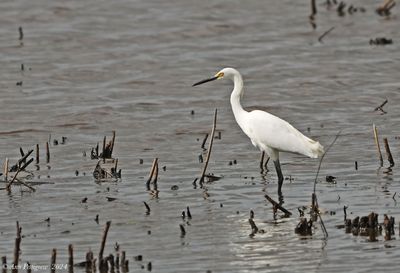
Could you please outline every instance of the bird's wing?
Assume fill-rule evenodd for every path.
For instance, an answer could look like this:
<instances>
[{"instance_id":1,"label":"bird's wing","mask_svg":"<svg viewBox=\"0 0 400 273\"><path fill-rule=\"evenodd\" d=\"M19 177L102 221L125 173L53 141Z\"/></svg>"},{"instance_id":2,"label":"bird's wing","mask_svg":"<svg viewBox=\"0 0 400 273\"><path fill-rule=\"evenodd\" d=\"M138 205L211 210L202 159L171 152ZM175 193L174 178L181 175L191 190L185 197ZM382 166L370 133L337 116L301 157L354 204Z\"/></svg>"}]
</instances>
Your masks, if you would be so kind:
<instances>
[{"instance_id":1,"label":"bird's wing","mask_svg":"<svg viewBox=\"0 0 400 273\"><path fill-rule=\"evenodd\" d=\"M246 134L260 147L266 146L280 151L304 154L305 155L314 157L312 154L313 145L317 143L304 135L286 121L266 112L258 110L256 110L249 113L247 123L248 125Z\"/></svg>"}]
</instances>

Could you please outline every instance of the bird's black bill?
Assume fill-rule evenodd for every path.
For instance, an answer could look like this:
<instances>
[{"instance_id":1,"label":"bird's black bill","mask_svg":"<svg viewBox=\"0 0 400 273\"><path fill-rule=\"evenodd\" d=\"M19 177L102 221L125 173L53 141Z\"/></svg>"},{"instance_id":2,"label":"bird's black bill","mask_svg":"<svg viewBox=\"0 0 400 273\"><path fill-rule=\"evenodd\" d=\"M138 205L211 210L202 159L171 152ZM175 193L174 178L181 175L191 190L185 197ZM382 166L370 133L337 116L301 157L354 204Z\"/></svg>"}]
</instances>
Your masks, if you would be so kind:
<instances>
[{"instance_id":1,"label":"bird's black bill","mask_svg":"<svg viewBox=\"0 0 400 273\"><path fill-rule=\"evenodd\" d=\"M207 82L213 81L219 78L217 77L219 76L216 76L214 77L200 81L192 85L193 86L195 86L206 83Z\"/></svg>"}]
</instances>

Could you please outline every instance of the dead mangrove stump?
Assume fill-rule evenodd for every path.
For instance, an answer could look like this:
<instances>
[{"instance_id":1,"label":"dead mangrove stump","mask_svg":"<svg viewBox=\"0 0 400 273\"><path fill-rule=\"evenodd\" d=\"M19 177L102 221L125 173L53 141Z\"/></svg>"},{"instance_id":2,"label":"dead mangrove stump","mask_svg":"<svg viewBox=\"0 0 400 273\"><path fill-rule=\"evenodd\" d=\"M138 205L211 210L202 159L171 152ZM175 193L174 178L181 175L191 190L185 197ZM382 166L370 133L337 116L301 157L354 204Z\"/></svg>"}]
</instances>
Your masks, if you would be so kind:
<instances>
[{"instance_id":1,"label":"dead mangrove stump","mask_svg":"<svg viewBox=\"0 0 400 273\"><path fill-rule=\"evenodd\" d=\"M295 228L295 233L300 235L303 236L311 236L312 234L312 225L313 223L311 219L308 221L307 222L307 218L301 218L300 221Z\"/></svg>"},{"instance_id":2,"label":"dead mangrove stump","mask_svg":"<svg viewBox=\"0 0 400 273\"><path fill-rule=\"evenodd\" d=\"M2 256L2 273L7 273L7 260L6 256Z\"/></svg>"},{"instance_id":3,"label":"dead mangrove stump","mask_svg":"<svg viewBox=\"0 0 400 273\"><path fill-rule=\"evenodd\" d=\"M112 133L113 135L111 140L107 143L106 142L106 136L104 136L103 143L103 147L102 152L100 155L101 158L106 159L111 159L112 157L113 150L115 141L115 136L116 134L114 130Z\"/></svg>"},{"instance_id":4,"label":"dead mangrove stump","mask_svg":"<svg viewBox=\"0 0 400 273\"><path fill-rule=\"evenodd\" d=\"M93 176L97 182L103 182L111 180L109 179L116 180L120 179L122 175L121 174L122 170L121 169L117 172L116 173L117 159L108 159L106 160L98 160L98 161L95 168L93 172Z\"/></svg>"},{"instance_id":5,"label":"dead mangrove stump","mask_svg":"<svg viewBox=\"0 0 400 273\"><path fill-rule=\"evenodd\" d=\"M108 232L111 224L111 221L107 221L103 232L101 244L98 258L99 260L99 271L101 272L103 271L101 271L104 265L103 256L105 246Z\"/></svg>"},{"instance_id":6,"label":"dead mangrove stump","mask_svg":"<svg viewBox=\"0 0 400 273\"><path fill-rule=\"evenodd\" d=\"M265 195L265 198L272 204L275 209L279 209L281 211L285 214L285 217L289 217L293 214L291 212L286 209L270 197L267 195Z\"/></svg>"},{"instance_id":7,"label":"dead mangrove stump","mask_svg":"<svg viewBox=\"0 0 400 273\"><path fill-rule=\"evenodd\" d=\"M115 143L115 131L112 131L113 135L111 140L107 143L106 135L103 139L103 146L102 151L99 155L99 146L98 142L96 147L91 149L91 159L97 159L99 160L93 172L93 176L97 182L105 182L111 180L117 180L121 178L121 174L122 170L120 168L118 171L118 159L113 159L112 155Z\"/></svg>"},{"instance_id":8,"label":"dead mangrove stump","mask_svg":"<svg viewBox=\"0 0 400 273\"><path fill-rule=\"evenodd\" d=\"M74 245L70 244L68 246L68 271L69 273L73 273L74 272L73 267L74 263L73 262L73 246Z\"/></svg>"},{"instance_id":9,"label":"dead mangrove stump","mask_svg":"<svg viewBox=\"0 0 400 273\"><path fill-rule=\"evenodd\" d=\"M52 249L51 258L50 271L51 273L55 273L56 271L56 262L57 250L54 248Z\"/></svg>"},{"instance_id":10,"label":"dead mangrove stump","mask_svg":"<svg viewBox=\"0 0 400 273\"><path fill-rule=\"evenodd\" d=\"M36 144L36 164L38 165L40 162L39 148L39 144Z\"/></svg>"},{"instance_id":11,"label":"dead mangrove stump","mask_svg":"<svg viewBox=\"0 0 400 273\"><path fill-rule=\"evenodd\" d=\"M86 263L85 261L86 272L92 272L94 256L92 251L90 250L89 250L86 255Z\"/></svg>"},{"instance_id":12,"label":"dead mangrove stump","mask_svg":"<svg viewBox=\"0 0 400 273\"><path fill-rule=\"evenodd\" d=\"M204 181L204 179L207 168L211 154L214 137L215 133L217 117L217 109L215 109L214 115L213 124L211 132L210 140L207 152L206 160L204 164L203 168L199 181L199 183L203 183Z\"/></svg>"}]
</instances>

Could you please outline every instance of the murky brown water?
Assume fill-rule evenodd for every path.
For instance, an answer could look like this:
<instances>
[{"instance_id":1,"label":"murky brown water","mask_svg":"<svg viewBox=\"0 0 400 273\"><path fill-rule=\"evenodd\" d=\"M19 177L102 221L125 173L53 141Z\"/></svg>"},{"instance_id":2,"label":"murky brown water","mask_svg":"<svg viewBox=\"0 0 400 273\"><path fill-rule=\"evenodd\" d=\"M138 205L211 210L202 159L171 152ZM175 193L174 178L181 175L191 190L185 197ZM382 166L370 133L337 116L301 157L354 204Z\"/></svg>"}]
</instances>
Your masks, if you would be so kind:
<instances>
[{"instance_id":1,"label":"murky brown water","mask_svg":"<svg viewBox=\"0 0 400 273\"><path fill-rule=\"evenodd\" d=\"M400 220L398 204L391 196L400 189L396 166L390 175L379 169L372 133L372 123L377 124L381 136L388 138L395 161L399 161L400 110L396 106L400 99L398 14L388 21L374 14L376 1L351 1L354 6L363 5L367 11L342 18L320 6L317 18L318 30L312 30L308 22L309 1L205 1L183 0L161 1L13 1L4 0L0 5L0 114L1 118L0 147L2 163L7 156L13 163L18 157L18 147L33 148L38 142L43 148L51 133L52 139L68 136L66 145L51 146L51 169L42 162L34 180L51 183L38 186L35 193L20 192L15 186L11 194L0 191L0 254L11 260L15 234L15 220L20 221L23 231L21 263L49 264L51 248L57 248L59 263L67 262L67 245L73 242L76 261L82 261L89 247L97 254L105 221L112 220L106 251L110 254L116 241L127 251L131 272L147 271L140 266L152 262L153 272L290 272L298 271L321 272L394 272L399 265L399 240L370 242L364 237L354 237L334 227L343 223L343 206L348 205L351 218L374 211L380 214L380 222L386 212ZM243 105L263 107L287 120L304 132L327 146L340 129L343 134L324 160L320 176L322 181L326 175L337 176L337 184L318 183L319 204L324 211L337 213L323 215L329 234L325 247L319 224L313 236L305 240L294 233L298 218L297 207L309 205L318 161L294 155L282 155L283 173L295 180L284 184L285 207L294 213L294 217L274 222L271 206L264 198L265 191L276 199L276 176L274 170L262 177L258 165L259 153L235 124L228 101L231 84L220 81L193 89L191 84L213 74L226 65L236 67L244 75L246 90ZM96 162L81 156L113 130L117 131L115 154L122 169L123 180L117 183L96 184L91 174ZM222 139L214 142L209 171L224 178L206 186L210 197L205 201L202 189L192 187L193 179L199 175L202 165L198 163L201 141L210 128L215 107L219 110L217 130L222 132ZM145 189L145 182L154 156L166 170L159 175L159 199L152 199ZM250 239L249 210L254 210L256 224L267 232ZM394 39L394 44L385 47L368 45L369 39L380 36ZM389 101L382 116L373 111L386 97ZM186 222L179 215L189 205L194 218ZM318 37L333 25L334 30L319 44ZM23 46L18 39L18 26L24 29ZM181 239L179 224L185 224L187 235ZM151 214L146 216L143 200L151 206ZM133 262L133 256L143 254L144 262ZM116 197L115 201L109 203L105 197ZM230 166L228 162L235 159L239 164ZM359 171L355 170L353 161L358 161ZM179 185L177 192L170 189L173 185ZM93 219L100 214L99 226ZM87 204L79 203L87 196ZM50 226L43 220L50 217ZM19 71L23 62L25 71Z\"/></svg>"}]
</instances>

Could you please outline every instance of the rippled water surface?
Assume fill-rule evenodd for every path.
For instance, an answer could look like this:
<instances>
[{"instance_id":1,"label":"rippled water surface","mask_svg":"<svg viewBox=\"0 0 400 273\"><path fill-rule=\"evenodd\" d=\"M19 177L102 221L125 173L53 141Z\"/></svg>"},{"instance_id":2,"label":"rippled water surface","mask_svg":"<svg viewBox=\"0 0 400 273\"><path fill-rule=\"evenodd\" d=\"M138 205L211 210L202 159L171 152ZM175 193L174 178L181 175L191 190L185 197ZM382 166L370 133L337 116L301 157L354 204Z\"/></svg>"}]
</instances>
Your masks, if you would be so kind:
<instances>
[{"instance_id":1,"label":"rippled water surface","mask_svg":"<svg viewBox=\"0 0 400 273\"><path fill-rule=\"evenodd\" d=\"M82 261L90 248L97 255L105 222L112 220L105 253L113 253L115 241L127 252L131 272L145 272L150 261L154 272L338 272L395 272L399 265L399 240L368 242L367 238L350 235L335 226L343 223L343 205L348 206L348 216L352 218L376 211L381 222L385 213L396 218L397 239L400 216L396 193L400 193L400 183L396 164L391 173L379 168L371 125L376 123L381 137L387 137L395 162L399 162L400 87L399 80L399 25L398 6L389 20L375 14L376 1L346 1L355 6L364 6L367 12L338 17L334 8L328 10L320 3L316 20L318 28L314 31L308 21L309 1L231 1L225 0L203 1L186 0L156 1L97 1L3 0L0 4L0 114L1 118L0 139L1 163L8 157L13 164L19 157L19 146L29 150L39 143L41 147L40 171L30 167L34 174L33 182L47 182L36 186L36 193L20 192L19 186L14 186L11 194L0 190L0 255L12 260L16 220L22 225L21 263L28 261L37 265L49 265L51 249L58 248L57 262L66 263L68 243L74 245L75 262ZM261 174L258 163L260 155L236 124L230 109L229 98L232 83L220 81L193 88L194 82L213 75L225 66L235 67L243 74L246 90L242 105L261 108L288 120L297 128L327 147L340 129L342 134L323 161L317 191L323 218L329 234L326 242L318 222L312 237L304 238L295 234L294 229L299 220L298 207L309 205L318 161L297 155L283 154L281 160L284 175L293 179L285 181L283 188L285 207L294 213L292 217L274 221L271 204L264 199L265 192L277 200L277 180L272 163L267 174ZM90 149L113 131L117 132L114 154L122 171L122 181L96 184L91 173L97 162L89 158ZM191 184L203 168L198 159L203 137L211 130L214 108L218 109L217 132L221 132L221 139L215 139L208 171L224 178L199 188ZM159 157L160 171L158 182L159 198L153 198L146 190L145 183L154 157ZM44 146L50 135L52 140L67 136L65 145L51 145L51 163L44 163ZM255 223L266 232L249 238L251 231L248 221L250 209L255 213ZM382 36L393 39L394 44L386 46L370 46L369 39ZM387 98L386 115L372 111ZM182 220L181 213L189 205L193 218ZM317 38L331 27L336 27L320 44ZM324 182L327 175L337 176L337 185ZM18 26L24 29L23 41L18 40ZM151 206L151 213L146 215L143 200ZM182 238L179 224L184 224L186 235ZM143 255L143 262L133 261L135 255ZM98 225L94 220L96 213L101 218ZM106 197L118 198L110 203Z\"/></svg>"}]
</instances>

